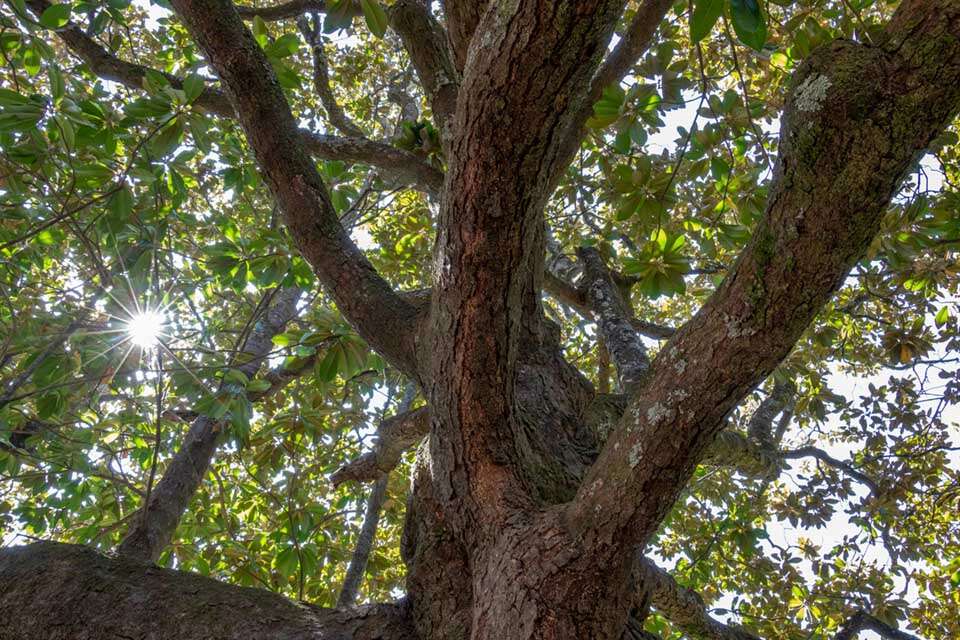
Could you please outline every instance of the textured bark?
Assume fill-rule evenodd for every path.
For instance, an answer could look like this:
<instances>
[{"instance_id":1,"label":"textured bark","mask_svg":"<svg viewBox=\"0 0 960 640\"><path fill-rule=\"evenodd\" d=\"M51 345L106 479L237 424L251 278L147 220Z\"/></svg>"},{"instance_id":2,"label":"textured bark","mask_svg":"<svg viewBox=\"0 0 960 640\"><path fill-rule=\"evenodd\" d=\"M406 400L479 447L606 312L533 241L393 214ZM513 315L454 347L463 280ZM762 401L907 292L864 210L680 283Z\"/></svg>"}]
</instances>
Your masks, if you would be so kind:
<instances>
[{"instance_id":1,"label":"textured bark","mask_svg":"<svg viewBox=\"0 0 960 640\"><path fill-rule=\"evenodd\" d=\"M223 421L200 415L193 422L178 451L172 458L159 482L149 496L149 503L141 509L118 548L118 554L144 562L155 562L172 539L181 517L206 474L221 436ZM296 306L302 292L299 288L291 287L279 290L269 308L255 323L249 337L240 349L249 359L236 368L252 379L273 349L272 338L283 331L287 324L296 317Z\"/></svg>"},{"instance_id":2,"label":"textured bark","mask_svg":"<svg viewBox=\"0 0 960 640\"><path fill-rule=\"evenodd\" d=\"M596 318L598 329L604 345L616 364L621 390L631 389L642 380L650 365L645 346L630 321L632 315L616 286L598 251L590 247L584 247L577 251L585 270L587 298Z\"/></svg>"},{"instance_id":3,"label":"textured bark","mask_svg":"<svg viewBox=\"0 0 960 640\"><path fill-rule=\"evenodd\" d=\"M692 637L704 640L760 640L757 636L742 628L725 624L711 617L708 613L701 597L695 592L678 584L674 578L648 558L638 557L634 566L634 577L636 582L643 585L645 592L656 610Z\"/></svg>"},{"instance_id":4,"label":"textured bark","mask_svg":"<svg viewBox=\"0 0 960 640\"><path fill-rule=\"evenodd\" d=\"M442 0L450 46L454 54L454 58L457 68L462 70L465 65L468 51L473 35L476 30L484 11L491 3L480 0Z\"/></svg>"},{"instance_id":5,"label":"textured bark","mask_svg":"<svg viewBox=\"0 0 960 640\"><path fill-rule=\"evenodd\" d=\"M426 6L418 0L398 0L389 9L390 24L399 35L415 69L423 89L429 100L436 124L444 140L450 139L450 121L455 110L459 86L459 74L452 60L443 28L433 17Z\"/></svg>"},{"instance_id":6,"label":"textured bark","mask_svg":"<svg viewBox=\"0 0 960 640\"><path fill-rule=\"evenodd\" d=\"M111 559L85 547L52 543L40 543L0 550L0 640L91 640L112 639L163 640L318 640L416 640L405 604L385 604L339 610L325 609L291 601L264 590L236 587L189 573L151 567L121 559Z\"/></svg>"},{"instance_id":7,"label":"textured bark","mask_svg":"<svg viewBox=\"0 0 960 640\"><path fill-rule=\"evenodd\" d=\"M875 47L840 41L816 51L795 75L782 122L781 147L767 211L734 269L699 313L669 341L653 364L650 378L632 401L621 423L606 445L564 518L578 550L591 563L573 562L559 573L569 580L593 573L591 599L615 599L625 588L627 570L618 569L625 546L644 545L667 512L720 427L727 412L788 353L797 338L861 256L879 228L881 217L902 179L929 141L945 127L960 105L960 5L953 1L909 0L902 4L888 30L886 41Z\"/></svg>"},{"instance_id":8,"label":"textured bark","mask_svg":"<svg viewBox=\"0 0 960 640\"><path fill-rule=\"evenodd\" d=\"M324 0L291 0L271 6L265 7L237 6L237 13L245 19L251 19L258 17L265 21L271 21L295 18L309 12L326 12L328 3Z\"/></svg>"},{"instance_id":9,"label":"textured bark","mask_svg":"<svg viewBox=\"0 0 960 640\"><path fill-rule=\"evenodd\" d=\"M171 3L215 69L228 92L266 182L284 215L286 224L300 251L313 268L343 314L365 340L399 370L411 375L416 372L413 339L414 309L383 280L339 223L328 193L313 163L307 155L291 111L268 60L229 0L195 3L184 1Z\"/></svg>"},{"instance_id":10,"label":"textured bark","mask_svg":"<svg viewBox=\"0 0 960 640\"><path fill-rule=\"evenodd\" d=\"M412 448L426 436L429 430L429 410L425 407L395 415L383 421L378 428L376 441L372 451L363 455L340 468L331 477L331 482L335 488L346 481L366 481L373 480L395 468L404 452Z\"/></svg>"}]
</instances>

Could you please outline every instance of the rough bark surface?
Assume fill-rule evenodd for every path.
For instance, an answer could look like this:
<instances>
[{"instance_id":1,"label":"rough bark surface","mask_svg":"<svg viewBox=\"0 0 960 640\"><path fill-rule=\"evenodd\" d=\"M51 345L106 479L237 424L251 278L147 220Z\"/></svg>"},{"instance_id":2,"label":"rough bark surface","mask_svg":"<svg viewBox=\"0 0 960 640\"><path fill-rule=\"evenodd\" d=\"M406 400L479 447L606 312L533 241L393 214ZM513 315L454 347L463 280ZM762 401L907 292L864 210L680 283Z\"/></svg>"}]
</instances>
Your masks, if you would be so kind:
<instances>
[{"instance_id":1,"label":"rough bark surface","mask_svg":"<svg viewBox=\"0 0 960 640\"><path fill-rule=\"evenodd\" d=\"M296 603L263 590L237 587L189 573L145 566L137 562L109 558L87 547L50 543L39 543L0 550L0 640L97 640L114 639L147 640L318 640L412 640L416 637L409 623L406 604L386 604L335 610Z\"/></svg>"}]
</instances>

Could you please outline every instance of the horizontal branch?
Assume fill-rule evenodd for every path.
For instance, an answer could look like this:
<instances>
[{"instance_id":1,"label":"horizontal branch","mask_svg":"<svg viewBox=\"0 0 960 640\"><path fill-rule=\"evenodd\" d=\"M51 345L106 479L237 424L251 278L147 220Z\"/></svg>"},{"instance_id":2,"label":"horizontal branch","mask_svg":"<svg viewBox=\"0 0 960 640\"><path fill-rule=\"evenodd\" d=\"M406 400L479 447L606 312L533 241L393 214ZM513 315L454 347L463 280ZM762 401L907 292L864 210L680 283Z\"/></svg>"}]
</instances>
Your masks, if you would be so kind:
<instances>
[{"instance_id":1,"label":"horizontal branch","mask_svg":"<svg viewBox=\"0 0 960 640\"><path fill-rule=\"evenodd\" d=\"M859 611L851 616L834 638L834 640L855 640L860 631L872 631L876 633L884 640L920 640L919 638L911 634L898 630L868 613L864 611Z\"/></svg>"},{"instance_id":2,"label":"horizontal branch","mask_svg":"<svg viewBox=\"0 0 960 640\"><path fill-rule=\"evenodd\" d=\"M291 640L313 640L317 638L350 638L354 640L416 640L406 603L369 605L339 610L292 602L272 592L229 585L191 573L147 566L119 558L109 558L87 547L49 542L0 549L0 637L22 640L75 640L79 638L176 638L180 640L272 640L280 638Z\"/></svg>"},{"instance_id":3,"label":"horizontal branch","mask_svg":"<svg viewBox=\"0 0 960 640\"><path fill-rule=\"evenodd\" d=\"M237 5L236 8L239 15L245 19L253 19L257 17L265 21L274 21L295 18L307 13L316 12L326 12L328 8L327 0L290 0L279 4L263 7L245 6ZM347 3L352 7L353 3ZM360 15L359 11L354 15Z\"/></svg>"}]
</instances>

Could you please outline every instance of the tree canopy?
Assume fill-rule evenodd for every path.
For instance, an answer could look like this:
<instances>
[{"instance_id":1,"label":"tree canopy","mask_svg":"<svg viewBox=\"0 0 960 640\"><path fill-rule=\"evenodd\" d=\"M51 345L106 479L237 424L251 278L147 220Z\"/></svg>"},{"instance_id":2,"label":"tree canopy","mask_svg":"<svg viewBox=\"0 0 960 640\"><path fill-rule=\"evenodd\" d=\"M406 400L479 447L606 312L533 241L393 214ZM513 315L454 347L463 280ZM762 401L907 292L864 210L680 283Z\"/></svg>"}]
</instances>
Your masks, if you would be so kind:
<instances>
[{"instance_id":1,"label":"tree canopy","mask_svg":"<svg viewBox=\"0 0 960 640\"><path fill-rule=\"evenodd\" d=\"M585 45L550 53L549 26L518 38L475 15L471 3L363 0L302 0L236 5L256 52L173 3L162 0L8 0L0 8L0 516L6 545L42 538L106 550L144 548L162 565L324 606L393 600L410 588L401 544L415 464L431 424L457 424L464 440L430 440L433 454L500 460L496 434L482 433L464 415L506 420L514 414L496 386L518 375L510 361L483 356L462 367L485 344L523 350L500 338L498 316L515 331L532 317L524 292L530 287L566 363L598 393L590 409L603 453L573 481L545 461L519 483L541 504L577 503L606 470L632 469L651 447L615 425L641 407L652 430L690 395L717 399L704 421L723 425L714 439L689 441L696 469L638 538L650 589L643 629L659 638L829 638L860 625L887 634L898 627L928 639L960 636L960 310L960 161L955 104L932 141L910 139L899 110L884 111L877 94L858 93L827 123L812 122L829 91L872 75L879 63L826 66L853 46L882 50L898 3L881 0L713 0L602 2L615 36L605 40L571 26L565 40ZM800 226L806 212L836 206L853 229L866 214L861 192L883 210L861 256L828 224L796 242L823 263L795 264L780 204ZM905 177L883 193L869 179L872 138L842 119L865 110L893 140L882 158L913 154ZM574 507L571 527L590 539L589 512L619 514L616 502L683 474L665 462L662 473ZM918 55L921 67L889 105L936 99L916 86L954 78ZM482 267L502 253L503 263L543 274L490 293ZM801 337L783 359L773 347L756 357L737 340L764 342L773 318ZM583 85L590 116L577 128L552 74ZM427 308L438 337L425 357L401 327L421 321ZM840 277L784 319L775 302L798 296L835 271ZM542 231L521 214L485 228L482 208L542 210ZM725 334L710 346L694 332L710 310L726 314ZM738 367L773 372L729 388L705 384L712 366L733 381ZM730 290L758 305L746 321L710 296ZM497 66L510 47L529 48L530 76ZM430 358L458 384L437 392L420 364ZM282 116L284 96L296 128L254 127ZM954 44L960 39L956 3L943 0ZM783 274L776 284L749 275L771 264ZM571 130L569 142L542 148L542 129L559 139ZM807 160L833 191L815 192ZM659 377L653 359L673 367L677 383ZM550 396L554 380L515 393ZM172 522L169 541L143 522ZM517 168L485 183L505 157ZM312 214L313 199L328 205L335 218ZM452 495L465 472L450 466ZM520 182L542 186L535 197L520 191ZM455 395L461 409L441 409ZM474 343L451 343L471 331ZM689 356L697 344L712 356Z\"/></svg>"}]
</instances>

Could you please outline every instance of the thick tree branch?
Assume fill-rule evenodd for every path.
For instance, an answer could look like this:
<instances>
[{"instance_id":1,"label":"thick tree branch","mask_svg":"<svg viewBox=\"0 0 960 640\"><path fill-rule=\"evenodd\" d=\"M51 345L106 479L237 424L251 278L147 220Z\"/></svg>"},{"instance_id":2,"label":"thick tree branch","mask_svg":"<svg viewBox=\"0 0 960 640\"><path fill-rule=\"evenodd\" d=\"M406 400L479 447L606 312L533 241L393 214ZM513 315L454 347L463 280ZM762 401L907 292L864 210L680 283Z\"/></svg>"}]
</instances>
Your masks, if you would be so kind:
<instances>
[{"instance_id":1,"label":"thick tree branch","mask_svg":"<svg viewBox=\"0 0 960 640\"><path fill-rule=\"evenodd\" d=\"M399 462L402 454L420 442L429 433L429 411L427 406L401 413L385 420L379 426L373 450L348 463L331 475L331 483L336 487L347 481L366 481L373 480L395 468Z\"/></svg>"},{"instance_id":2,"label":"thick tree branch","mask_svg":"<svg viewBox=\"0 0 960 640\"><path fill-rule=\"evenodd\" d=\"M265 21L274 21L294 18L310 12L327 12L327 0L289 0L289 1L270 6L258 7L236 5L237 12L243 19L251 19L258 17Z\"/></svg>"},{"instance_id":3,"label":"thick tree branch","mask_svg":"<svg viewBox=\"0 0 960 640\"><path fill-rule=\"evenodd\" d=\"M582 247L577 252L584 269L586 296L594 312L599 332L616 365L621 390L629 390L642 380L650 365L645 346L630 322L632 315L616 286L598 251L591 247Z\"/></svg>"},{"instance_id":4,"label":"thick tree branch","mask_svg":"<svg viewBox=\"0 0 960 640\"><path fill-rule=\"evenodd\" d=\"M326 160L343 160L349 162L362 162L385 172L384 178L395 181L397 186L414 183L418 185L431 194L438 194L442 188L444 176L441 171L426 163L410 152L382 143L363 138L354 138L330 136L300 129L299 133L304 146L315 157Z\"/></svg>"},{"instance_id":5,"label":"thick tree branch","mask_svg":"<svg viewBox=\"0 0 960 640\"><path fill-rule=\"evenodd\" d=\"M80 638L176 638L180 640L315 640L319 638L334 640L416 640L406 603L373 605L337 610L293 602L267 591L233 586L194 574L147 566L126 560L106 557L87 547L46 542L0 550L0 637L22 640L76 640Z\"/></svg>"},{"instance_id":6,"label":"thick tree branch","mask_svg":"<svg viewBox=\"0 0 960 640\"><path fill-rule=\"evenodd\" d=\"M960 6L953 0L904 0L888 28L886 39L873 47L839 40L814 52L795 75L782 120L780 155L766 212L736 266L696 316L671 339L657 357L649 377L586 478L569 514L575 532L599 553L621 547L623 541L643 545L657 527L721 426L726 413L781 361L878 232L883 213L906 172L932 138L942 131L960 106Z\"/></svg>"},{"instance_id":7,"label":"thick tree branch","mask_svg":"<svg viewBox=\"0 0 960 640\"><path fill-rule=\"evenodd\" d=\"M220 437L222 422L202 414L193 421L181 446L168 465L164 474L151 493L149 503L143 507L118 548L121 555L144 562L156 561L172 539L181 517L206 474ZM257 320L254 328L241 350L250 358L237 368L249 378L253 378L272 349L272 337L283 331L285 326L296 316L296 306L302 291L297 288L281 289L263 317ZM226 384L218 392L244 393L243 389L228 389Z\"/></svg>"},{"instance_id":8,"label":"thick tree branch","mask_svg":"<svg viewBox=\"0 0 960 640\"><path fill-rule=\"evenodd\" d=\"M301 129L302 142L312 155L320 159L365 163L384 171L388 177L403 185L412 184L432 193L438 193L443 181L442 173L413 154L386 144L359 137L343 138L321 135ZM142 91L144 79L148 71L163 75L174 88L182 88L183 80L177 76L119 59L90 37L72 22L55 31L72 53L82 59L93 75ZM227 94L209 85L191 105L204 111L225 118L235 118L236 114ZM26 4L38 15L51 5L48 0L27 0Z\"/></svg>"},{"instance_id":9,"label":"thick tree branch","mask_svg":"<svg viewBox=\"0 0 960 640\"><path fill-rule=\"evenodd\" d=\"M399 35L410 58L425 93L429 100L434 117L444 140L449 137L449 125L456 107L456 102L459 89L459 74L451 59L443 27L434 19L426 5L418 0L398 0L389 9L390 24Z\"/></svg>"},{"instance_id":10,"label":"thick tree branch","mask_svg":"<svg viewBox=\"0 0 960 640\"><path fill-rule=\"evenodd\" d=\"M414 337L415 310L377 273L340 224L327 191L312 161L307 155L291 111L268 60L228 0L194 3L183 0L171 3L231 94L241 124L267 183L284 216L286 224L301 253L310 264L344 316L367 342L393 365L413 377L416 373Z\"/></svg>"},{"instance_id":11,"label":"thick tree branch","mask_svg":"<svg viewBox=\"0 0 960 640\"><path fill-rule=\"evenodd\" d=\"M653 607L661 614L693 638L705 640L760 640L757 636L740 627L725 624L710 616L702 599L695 591L679 585L669 573L658 566L649 558L638 556L634 565L634 579L640 585L639 590L647 594Z\"/></svg>"},{"instance_id":12,"label":"thick tree branch","mask_svg":"<svg viewBox=\"0 0 960 640\"><path fill-rule=\"evenodd\" d=\"M465 65L467 54L473 35L476 30L484 11L490 3L479 0L442 0L444 14L450 45L453 52L457 69L462 71Z\"/></svg>"}]
</instances>

